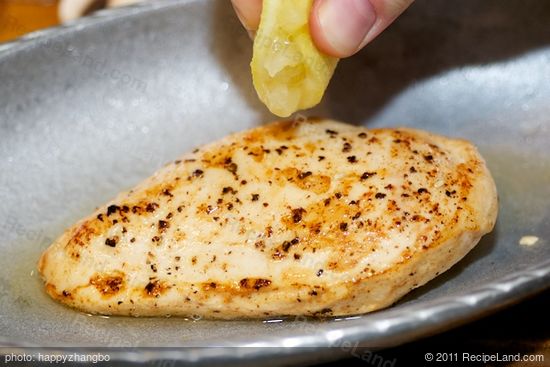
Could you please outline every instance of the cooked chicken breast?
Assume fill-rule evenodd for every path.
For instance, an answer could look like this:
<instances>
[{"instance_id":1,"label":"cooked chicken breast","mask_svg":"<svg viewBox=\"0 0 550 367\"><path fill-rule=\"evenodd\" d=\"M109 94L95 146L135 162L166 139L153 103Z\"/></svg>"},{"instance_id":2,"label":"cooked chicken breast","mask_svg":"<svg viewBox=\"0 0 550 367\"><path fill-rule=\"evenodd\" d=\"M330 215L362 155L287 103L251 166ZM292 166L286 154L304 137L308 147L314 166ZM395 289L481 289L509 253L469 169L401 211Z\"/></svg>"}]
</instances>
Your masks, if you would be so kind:
<instances>
[{"instance_id":1,"label":"cooked chicken breast","mask_svg":"<svg viewBox=\"0 0 550 367\"><path fill-rule=\"evenodd\" d=\"M475 246L481 236L492 230L497 214L497 199L495 185L482 158L472 144L408 128L370 130L333 121L324 120L298 123L280 122L235 134L199 149L166 166L132 190L121 195L69 229L46 250L39 261L39 268L46 285L46 291L55 299L77 309L92 313L135 316L198 315L209 318L258 318L287 315L311 315L320 316L361 314L391 305L408 292L447 270Z\"/></svg>"}]
</instances>

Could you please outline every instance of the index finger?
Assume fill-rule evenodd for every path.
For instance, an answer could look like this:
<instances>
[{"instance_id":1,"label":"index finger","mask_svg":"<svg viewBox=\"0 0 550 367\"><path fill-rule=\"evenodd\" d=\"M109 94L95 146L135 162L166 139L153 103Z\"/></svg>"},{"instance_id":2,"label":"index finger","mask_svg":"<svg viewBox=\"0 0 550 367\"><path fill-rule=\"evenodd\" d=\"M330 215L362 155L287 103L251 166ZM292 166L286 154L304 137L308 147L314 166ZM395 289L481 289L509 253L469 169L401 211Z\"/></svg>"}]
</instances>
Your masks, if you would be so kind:
<instances>
[{"instance_id":1,"label":"index finger","mask_svg":"<svg viewBox=\"0 0 550 367\"><path fill-rule=\"evenodd\" d=\"M256 31L259 26L262 7L262 0L231 0L234 8L239 19L245 28L249 31Z\"/></svg>"}]
</instances>

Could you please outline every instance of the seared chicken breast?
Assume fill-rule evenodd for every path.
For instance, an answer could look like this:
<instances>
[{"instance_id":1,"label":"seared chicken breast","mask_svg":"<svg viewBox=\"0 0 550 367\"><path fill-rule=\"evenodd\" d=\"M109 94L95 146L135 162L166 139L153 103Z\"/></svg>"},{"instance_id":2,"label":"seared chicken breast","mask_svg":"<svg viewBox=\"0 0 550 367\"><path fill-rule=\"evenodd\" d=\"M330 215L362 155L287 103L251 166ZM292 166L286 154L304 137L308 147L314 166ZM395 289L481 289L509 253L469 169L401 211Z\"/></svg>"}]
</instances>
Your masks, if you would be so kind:
<instances>
[{"instance_id":1,"label":"seared chicken breast","mask_svg":"<svg viewBox=\"0 0 550 367\"><path fill-rule=\"evenodd\" d=\"M497 197L494 183L484 161L472 144L408 128L370 130L329 120L300 122L278 122L232 135L196 150L169 164L129 192L122 194L70 228L43 253L38 265L47 293L60 302L86 312L110 315L152 316L175 315L225 319L296 315L322 316L360 314L389 306L411 290L424 284L456 263L494 226L497 213Z\"/></svg>"}]
</instances>

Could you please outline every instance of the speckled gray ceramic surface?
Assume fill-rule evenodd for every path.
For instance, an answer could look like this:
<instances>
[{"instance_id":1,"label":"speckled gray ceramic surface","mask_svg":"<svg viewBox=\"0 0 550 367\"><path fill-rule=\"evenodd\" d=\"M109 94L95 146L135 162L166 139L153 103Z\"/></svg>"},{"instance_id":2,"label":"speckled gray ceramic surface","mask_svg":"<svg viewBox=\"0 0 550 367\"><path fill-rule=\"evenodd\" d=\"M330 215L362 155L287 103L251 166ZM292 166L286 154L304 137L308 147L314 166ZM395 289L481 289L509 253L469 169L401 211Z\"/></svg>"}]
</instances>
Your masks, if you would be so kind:
<instances>
[{"instance_id":1,"label":"speckled gray ceramic surface","mask_svg":"<svg viewBox=\"0 0 550 367\"><path fill-rule=\"evenodd\" d=\"M163 164L202 143L273 119L256 99L248 69L252 45L232 13L228 1L157 1L144 5L102 13L63 28L36 33L20 41L0 46L0 344L7 345L129 347L117 352L120 359L143 360L159 357L193 360L217 359L282 361L271 357L276 354L300 361L333 358L337 353L314 349L248 349L233 351L200 346L338 346L345 340L376 348L393 346L461 324L548 287L550 280L550 26L550 3L536 0L508 1L441 0L417 3L386 33L359 55L341 63L321 106L306 114L320 115L373 127L402 125L419 127L443 134L470 139L478 145L496 179L502 208L497 226L458 266L412 293L392 308L363 316L324 320L205 321L176 318L147 319L90 317L58 305L44 294L34 266L41 252L63 230L120 191L131 187ZM517 241L526 234L540 237L534 246L520 246ZM187 349L133 349L137 347L194 347Z\"/></svg>"}]
</instances>

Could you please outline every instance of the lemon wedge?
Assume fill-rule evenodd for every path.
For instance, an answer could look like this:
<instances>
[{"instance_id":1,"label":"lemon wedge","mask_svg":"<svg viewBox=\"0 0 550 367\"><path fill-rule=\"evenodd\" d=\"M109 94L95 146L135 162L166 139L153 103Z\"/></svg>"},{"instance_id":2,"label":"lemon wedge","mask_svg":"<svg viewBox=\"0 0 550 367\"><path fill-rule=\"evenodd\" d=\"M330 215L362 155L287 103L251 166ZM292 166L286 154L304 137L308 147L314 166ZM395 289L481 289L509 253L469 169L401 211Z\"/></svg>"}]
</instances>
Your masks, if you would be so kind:
<instances>
[{"instance_id":1,"label":"lemon wedge","mask_svg":"<svg viewBox=\"0 0 550 367\"><path fill-rule=\"evenodd\" d=\"M321 100L339 60L321 53L314 44L309 31L309 17L313 0L264 0L259 28L254 41L251 69L254 86L260 99L272 113L281 117L287 117L298 110L310 108L318 104Z\"/></svg>"}]
</instances>

